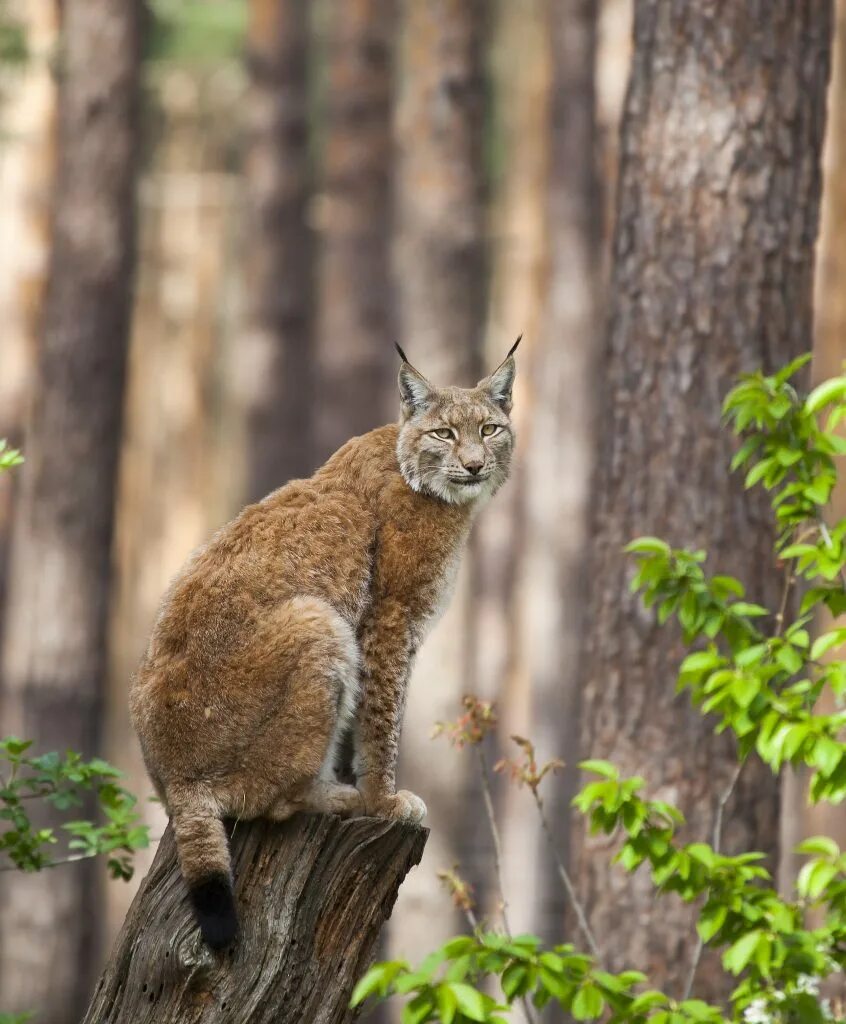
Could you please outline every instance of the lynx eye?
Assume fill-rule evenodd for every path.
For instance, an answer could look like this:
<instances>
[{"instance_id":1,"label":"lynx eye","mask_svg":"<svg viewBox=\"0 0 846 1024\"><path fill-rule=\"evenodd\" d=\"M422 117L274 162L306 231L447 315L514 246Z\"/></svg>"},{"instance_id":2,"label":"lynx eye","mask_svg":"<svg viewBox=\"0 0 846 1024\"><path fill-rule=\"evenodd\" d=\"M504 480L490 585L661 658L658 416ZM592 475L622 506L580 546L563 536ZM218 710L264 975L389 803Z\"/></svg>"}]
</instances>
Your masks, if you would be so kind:
<instances>
[{"instance_id":1,"label":"lynx eye","mask_svg":"<svg viewBox=\"0 0 846 1024\"><path fill-rule=\"evenodd\" d=\"M497 433L502 429L500 425L492 423L486 423L480 429L480 433L482 437L491 437Z\"/></svg>"},{"instance_id":2,"label":"lynx eye","mask_svg":"<svg viewBox=\"0 0 846 1024\"><path fill-rule=\"evenodd\" d=\"M454 438L454 432L451 428L445 427L434 429L432 432L437 438L444 440L450 440Z\"/></svg>"}]
</instances>

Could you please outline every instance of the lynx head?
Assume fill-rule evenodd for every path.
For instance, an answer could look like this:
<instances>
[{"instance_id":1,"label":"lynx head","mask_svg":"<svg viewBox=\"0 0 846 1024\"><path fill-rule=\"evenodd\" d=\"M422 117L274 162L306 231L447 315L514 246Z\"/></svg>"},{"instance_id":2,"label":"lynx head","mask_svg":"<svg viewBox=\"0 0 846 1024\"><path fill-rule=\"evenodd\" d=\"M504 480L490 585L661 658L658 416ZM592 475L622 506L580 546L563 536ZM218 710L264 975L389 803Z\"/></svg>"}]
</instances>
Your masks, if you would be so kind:
<instances>
[{"instance_id":1,"label":"lynx head","mask_svg":"<svg viewBox=\"0 0 846 1024\"><path fill-rule=\"evenodd\" d=\"M461 504L492 495L504 482L508 476L515 437L509 416L512 404L512 388L516 368L514 355L519 339L495 371L472 388L436 387L409 363L397 345L402 361L399 373L401 403L401 422L397 451L402 476L413 490L435 496L450 503Z\"/></svg>"}]
</instances>

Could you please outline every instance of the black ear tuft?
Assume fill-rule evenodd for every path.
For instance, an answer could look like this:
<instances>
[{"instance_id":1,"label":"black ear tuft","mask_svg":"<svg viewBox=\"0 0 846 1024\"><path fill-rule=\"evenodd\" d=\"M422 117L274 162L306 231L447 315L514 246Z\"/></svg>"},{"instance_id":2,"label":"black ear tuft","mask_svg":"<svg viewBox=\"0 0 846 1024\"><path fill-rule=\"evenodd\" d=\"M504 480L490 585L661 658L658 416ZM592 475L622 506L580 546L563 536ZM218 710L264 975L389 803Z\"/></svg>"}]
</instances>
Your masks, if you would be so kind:
<instances>
[{"instance_id":1,"label":"black ear tuft","mask_svg":"<svg viewBox=\"0 0 846 1024\"><path fill-rule=\"evenodd\" d=\"M507 354L506 359L507 359L513 356L521 342L523 335L521 333L516 340Z\"/></svg>"},{"instance_id":2,"label":"black ear tuft","mask_svg":"<svg viewBox=\"0 0 846 1024\"><path fill-rule=\"evenodd\" d=\"M410 364L408 359L403 350L397 342L394 342L397 351L401 359L405 362Z\"/></svg>"}]
</instances>

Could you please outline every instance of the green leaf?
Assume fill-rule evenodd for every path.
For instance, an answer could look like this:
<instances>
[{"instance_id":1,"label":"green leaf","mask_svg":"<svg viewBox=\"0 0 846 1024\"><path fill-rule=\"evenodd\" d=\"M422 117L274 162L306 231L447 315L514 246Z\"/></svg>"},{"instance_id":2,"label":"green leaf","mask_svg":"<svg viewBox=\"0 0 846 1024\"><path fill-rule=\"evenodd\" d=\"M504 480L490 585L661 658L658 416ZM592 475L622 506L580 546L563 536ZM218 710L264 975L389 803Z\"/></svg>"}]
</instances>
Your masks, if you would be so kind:
<instances>
[{"instance_id":1,"label":"green leaf","mask_svg":"<svg viewBox=\"0 0 846 1024\"><path fill-rule=\"evenodd\" d=\"M375 964L359 981L355 987L350 1002L350 1006L354 1007L358 1005L371 995L377 992L381 995L385 995L391 983L401 971L408 971L408 964L403 961L389 961Z\"/></svg>"},{"instance_id":2,"label":"green leaf","mask_svg":"<svg viewBox=\"0 0 846 1024\"><path fill-rule=\"evenodd\" d=\"M648 536L643 536L631 541L624 549L625 553L659 554L667 556L671 555L671 550L668 544L659 538Z\"/></svg>"},{"instance_id":3,"label":"green leaf","mask_svg":"<svg viewBox=\"0 0 846 1024\"><path fill-rule=\"evenodd\" d=\"M528 975L528 969L523 963L512 963L506 968L501 977L501 986L504 993L509 1000L513 999L516 993L521 992Z\"/></svg>"},{"instance_id":4,"label":"green leaf","mask_svg":"<svg viewBox=\"0 0 846 1024\"><path fill-rule=\"evenodd\" d=\"M578 991L573 1001L571 1009L573 1017L577 1020L586 1020L598 1018L604 1009L604 1000L598 988L590 983L586 983Z\"/></svg>"},{"instance_id":5,"label":"green leaf","mask_svg":"<svg viewBox=\"0 0 846 1024\"><path fill-rule=\"evenodd\" d=\"M452 982L447 984L455 998L458 1009L467 1017L475 1021L484 1021L486 1016L485 1001L483 995L467 983Z\"/></svg>"},{"instance_id":6,"label":"green leaf","mask_svg":"<svg viewBox=\"0 0 846 1024\"><path fill-rule=\"evenodd\" d=\"M846 393L846 377L836 377L823 382L811 391L804 403L805 411L812 414L817 412L824 406L844 397Z\"/></svg>"},{"instance_id":7,"label":"green leaf","mask_svg":"<svg viewBox=\"0 0 846 1024\"><path fill-rule=\"evenodd\" d=\"M584 771L593 773L609 779L618 779L618 771L616 767L608 761L596 759L590 759L579 762L578 767Z\"/></svg>"},{"instance_id":8,"label":"green leaf","mask_svg":"<svg viewBox=\"0 0 846 1024\"><path fill-rule=\"evenodd\" d=\"M424 992L417 996L403 1008L401 1016L401 1024L420 1024L430 1018L431 1013L434 1008L430 992Z\"/></svg>"},{"instance_id":9,"label":"green leaf","mask_svg":"<svg viewBox=\"0 0 846 1024\"><path fill-rule=\"evenodd\" d=\"M718 933L725 921L728 914L728 907L724 905L715 905L707 907L702 913L697 924L697 930L703 942L708 942Z\"/></svg>"},{"instance_id":10,"label":"green leaf","mask_svg":"<svg viewBox=\"0 0 846 1024\"><path fill-rule=\"evenodd\" d=\"M818 659L829 650L846 642L846 629L841 628L822 634L815 640L811 649L811 657L814 661Z\"/></svg>"},{"instance_id":11,"label":"green leaf","mask_svg":"<svg viewBox=\"0 0 846 1024\"><path fill-rule=\"evenodd\" d=\"M821 736L814 745L810 757L811 762L827 775L831 775L835 770L846 752L844 745L826 736Z\"/></svg>"},{"instance_id":12,"label":"green leaf","mask_svg":"<svg viewBox=\"0 0 846 1024\"><path fill-rule=\"evenodd\" d=\"M762 934L760 930L755 929L743 935L731 946L724 953L722 959L725 968L735 975L739 974L751 960Z\"/></svg>"},{"instance_id":13,"label":"green leaf","mask_svg":"<svg viewBox=\"0 0 846 1024\"><path fill-rule=\"evenodd\" d=\"M831 837L820 835L816 835L803 840L796 848L796 852L811 855L820 855L832 858L837 858L840 854L840 849L837 843Z\"/></svg>"},{"instance_id":14,"label":"green leaf","mask_svg":"<svg viewBox=\"0 0 846 1024\"><path fill-rule=\"evenodd\" d=\"M450 1024L454 1021L458 1006L457 998L448 984L443 984L438 986L436 993L437 1008L442 1024Z\"/></svg>"}]
</instances>

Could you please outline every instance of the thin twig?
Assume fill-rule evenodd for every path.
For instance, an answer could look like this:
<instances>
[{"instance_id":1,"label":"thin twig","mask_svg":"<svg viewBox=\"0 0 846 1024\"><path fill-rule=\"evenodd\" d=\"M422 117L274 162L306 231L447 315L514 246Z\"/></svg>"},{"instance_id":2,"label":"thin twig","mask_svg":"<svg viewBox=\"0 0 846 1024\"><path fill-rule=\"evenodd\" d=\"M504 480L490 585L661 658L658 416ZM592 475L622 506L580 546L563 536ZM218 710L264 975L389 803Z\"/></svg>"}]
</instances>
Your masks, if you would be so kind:
<instances>
[{"instance_id":1,"label":"thin twig","mask_svg":"<svg viewBox=\"0 0 846 1024\"><path fill-rule=\"evenodd\" d=\"M502 919L505 932L509 939L513 937L507 917L507 906L502 871L502 845L498 826L496 820L491 791L488 778L487 763L481 745L476 744L475 748L479 762L484 802L494 849L494 863L499 891ZM535 1024L535 1019L526 995L521 998L522 1007L528 1024Z\"/></svg>"},{"instance_id":2,"label":"thin twig","mask_svg":"<svg viewBox=\"0 0 846 1024\"><path fill-rule=\"evenodd\" d=\"M712 833L712 839L711 846L715 853L719 853L720 849L725 808L732 795L740 777L745 762L741 761L737 764L727 785L718 800ZM697 941L690 967L682 999L686 1000L690 997L698 968L704 949L704 943L701 937L697 932Z\"/></svg>"},{"instance_id":3,"label":"thin twig","mask_svg":"<svg viewBox=\"0 0 846 1024\"><path fill-rule=\"evenodd\" d=\"M478 930L479 924L478 920L475 915L472 908L466 905L463 909L465 916L471 929L474 933Z\"/></svg>"},{"instance_id":4,"label":"thin twig","mask_svg":"<svg viewBox=\"0 0 846 1024\"><path fill-rule=\"evenodd\" d=\"M831 549L834 545L827 526L821 514L817 512L816 517L820 530L827 547ZM839 578L844 589L846 589L846 573L841 565L839 572Z\"/></svg>"},{"instance_id":5,"label":"thin twig","mask_svg":"<svg viewBox=\"0 0 846 1024\"><path fill-rule=\"evenodd\" d=\"M714 821L711 846L715 853L719 853L720 849L725 809L733 793L741 775L745 761L740 761L736 766L728 783L718 800ZM795 581L795 562L791 561L787 566L779 609L776 616L776 625L775 638L780 638L785 629L786 613L791 591ZM683 1000L688 999L691 995L698 967L704 951L704 942L697 932L697 939L684 991ZM824 530L824 523L820 525Z\"/></svg>"},{"instance_id":6,"label":"thin twig","mask_svg":"<svg viewBox=\"0 0 846 1024\"><path fill-rule=\"evenodd\" d=\"M486 759L480 745L476 744L475 748L479 761L485 807L494 849L494 864L500 896L502 920L506 934L511 938L511 931L507 915L507 906L502 871L502 847L500 835L496 819L488 777Z\"/></svg>"},{"instance_id":7,"label":"thin twig","mask_svg":"<svg viewBox=\"0 0 846 1024\"><path fill-rule=\"evenodd\" d=\"M93 853L78 854L56 859L48 862L41 866L38 870L44 870L68 864L104 856L105 850ZM26 870L13 864L8 865L0 865L0 872L19 871ZM159 836L149 840L148 846L152 846L159 842L163 837Z\"/></svg>"},{"instance_id":8,"label":"thin twig","mask_svg":"<svg viewBox=\"0 0 846 1024\"><path fill-rule=\"evenodd\" d=\"M595 938L590 927L569 875L557 849L543 806L543 802L535 787L531 789L539 814L542 826L549 844L558 873L576 916L579 927L598 965L601 966L602 956Z\"/></svg>"}]
</instances>

